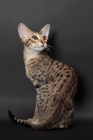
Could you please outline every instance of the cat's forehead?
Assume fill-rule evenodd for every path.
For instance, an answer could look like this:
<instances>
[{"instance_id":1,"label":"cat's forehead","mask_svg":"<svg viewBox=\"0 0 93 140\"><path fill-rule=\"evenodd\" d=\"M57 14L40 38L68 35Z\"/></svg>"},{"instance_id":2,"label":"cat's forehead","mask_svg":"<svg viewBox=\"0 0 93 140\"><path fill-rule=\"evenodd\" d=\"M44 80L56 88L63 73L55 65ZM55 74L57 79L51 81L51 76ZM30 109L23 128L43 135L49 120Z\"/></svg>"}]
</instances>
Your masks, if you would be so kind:
<instances>
[{"instance_id":1,"label":"cat's forehead","mask_svg":"<svg viewBox=\"0 0 93 140\"><path fill-rule=\"evenodd\" d=\"M40 32L33 32L34 35L39 36L44 36L44 34Z\"/></svg>"}]
</instances>

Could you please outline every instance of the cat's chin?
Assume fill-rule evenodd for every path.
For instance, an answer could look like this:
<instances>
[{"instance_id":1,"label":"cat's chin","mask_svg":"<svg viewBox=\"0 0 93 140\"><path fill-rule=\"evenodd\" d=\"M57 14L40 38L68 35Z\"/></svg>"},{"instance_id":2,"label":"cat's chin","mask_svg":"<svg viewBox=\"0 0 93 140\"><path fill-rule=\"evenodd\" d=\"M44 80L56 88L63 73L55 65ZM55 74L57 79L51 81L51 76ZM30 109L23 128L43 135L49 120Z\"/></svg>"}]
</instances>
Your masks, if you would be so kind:
<instances>
[{"instance_id":1,"label":"cat's chin","mask_svg":"<svg viewBox=\"0 0 93 140\"><path fill-rule=\"evenodd\" d=\"M43 49L41 48L36 48L33 50L38 51L39 51L39 52L44 50L44 47Z\"/></svg>"},{"instance_id":2,"label":"cat's chin","mask_svg":"<svg viewBox=\"0 0 93 140\"><path fill-rule=\"evenodd\" d=\"M41 46L41 47L34 48L34 50L41 51L43 51L46 47L45 46Z\"/></svg>"}]
</instances>

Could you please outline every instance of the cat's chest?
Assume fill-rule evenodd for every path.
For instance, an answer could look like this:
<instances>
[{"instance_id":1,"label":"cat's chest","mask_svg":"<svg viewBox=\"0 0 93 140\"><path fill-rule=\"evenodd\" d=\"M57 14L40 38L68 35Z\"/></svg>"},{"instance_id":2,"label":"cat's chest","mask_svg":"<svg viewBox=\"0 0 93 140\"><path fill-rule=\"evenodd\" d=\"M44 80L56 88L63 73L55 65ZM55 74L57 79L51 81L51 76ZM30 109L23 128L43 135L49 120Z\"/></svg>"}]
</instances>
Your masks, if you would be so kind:
<instances>
[{"instance_id":1,"label":"cat's chest","mask_svg":"<svg viewBox=\"0 0 93 140\"><path fill-rule=\"evenodd\" d=\"M46 63L44 61L36 60L33 60L29 61L29 62L25 64L26 73L27 77L31 79L33 83L33 81L38 81L40 83L46 82L46 81L48 77L48 73L49 69L48 71L48 66L44 64Z\"/></svg>"}]
</instances>

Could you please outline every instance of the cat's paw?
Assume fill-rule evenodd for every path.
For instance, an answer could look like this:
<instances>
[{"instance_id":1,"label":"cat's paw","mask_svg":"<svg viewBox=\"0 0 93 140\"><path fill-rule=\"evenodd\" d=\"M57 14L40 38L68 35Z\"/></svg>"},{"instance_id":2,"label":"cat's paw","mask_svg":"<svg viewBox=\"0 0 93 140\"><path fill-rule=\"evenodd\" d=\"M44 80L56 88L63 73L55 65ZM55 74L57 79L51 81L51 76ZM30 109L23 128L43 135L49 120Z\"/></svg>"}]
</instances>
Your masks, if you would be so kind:
<instances>
[{"instance_id":1,"label":"cat's paw","mask_svg":"<svg viewBox=\"0 0 93 140\"><path fill-rule=\"evenodd\" d=\"M60 124L60 128L68 128L69 125L71 125L71 122L67 122L67 123Z\"/></svg>"}]
</instances>

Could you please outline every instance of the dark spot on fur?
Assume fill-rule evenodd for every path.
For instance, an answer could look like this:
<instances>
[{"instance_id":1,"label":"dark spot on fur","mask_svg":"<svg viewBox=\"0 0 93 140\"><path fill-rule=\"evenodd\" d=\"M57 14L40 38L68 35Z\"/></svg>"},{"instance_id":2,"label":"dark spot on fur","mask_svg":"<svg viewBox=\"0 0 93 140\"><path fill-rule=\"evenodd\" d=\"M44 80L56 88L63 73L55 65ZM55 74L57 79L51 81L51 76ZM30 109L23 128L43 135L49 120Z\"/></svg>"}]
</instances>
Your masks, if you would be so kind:
<instances>
[{"instance_id":1,"label":"dark spot on fur","mask_svg":"<svg viewBox=\"0 0 93 140\"><path fill-rule=\"evenodd\" d=\"M62 79L58 79L58 81L56 82L58 82Z\"/></svg>"},{"instance_id":2,"label":"dark spot on fur","mask_svg":"<svg viewBox=\"0 0 93 140\"><path fill-rule=\"evenodd\" d=\"M62 69L64 70L70 70L72 68L68 67L66 68Z\"/></svg>"},{"instance_id":3,"label":"dark spot on fur","mask_svg":"<svg viewBox=\"0 0 93 140\"><path fill-rule=\"evenodd\" d=\"M54 107L54 104L52 104L51 107Z\"/></svg>"},{"instance_id":4,"label":"dark spot on fur","mask_svg":"<svg viewBox=\"0 0 93 140\"><path fill-rule=\"evenodd\" d=\"M32 77L33 81L35 79L33 75Z\"/></svg>"},{"instance_id":5,"label":"dark spot on fur","mask_svg":"<svg viewBox=\"0 0 93 140\"><path fill-rule=\"evenodd\" d=\"M59 73L55 76L57 77L61 74Z\"/></svg>"},{"instance_id":6,"label":"dark spot on fur","mask_svg":"<svg viewBox=\"0 0 93 140\"><path fill-rule=\"evenodd\" d=\"M40 86L38 85L34 86L37 88L40 88Z\"/></svg>"},{"instance_id":7,"label":"dark spot on fur","mask_svg":"<svg viewBox=\"0 0 93 140\"><path fill-rule=\"evenodd\" d=\"M63 74L61 74L60 77L63 77Z\"/></svg>"},{"instance_id":8,"label":"dark spot on fur","mask_svg":"<svg viewBox=\"0 0 93 140\"><path fill-rule=\"evenodd\" d=\"M28 67L35 63L37 61L32 61L31 63L26 66Z\"/></svg>"},{"instance_id":9,"label":"dark spot on fur","mask_svg":"<svg viewBox=\"0 0 93 140\"><path fill-rule=\"evenodd\" d=\"M57 60L56 64L57 66L59 62Z\"/></svg>"},{"instance_id":10,"label":"dark spot on fur","mask_svg":"<svg viewBox=\"0 0 93 140\"><path fill-rule=\"evenodd\" d=\"M56 100L56 98L53 98L53 102L57 101Z\"/></svg>"},{"instance_id":11,"label":"dark spot on fur","mask_svg":"<svg viewBox=\"0 0 93 140\"><path fill-rule=\"evenodd\" d=\"M40 99L43 101L44 103L44 99Z\"/></svg>"},{"instance_id":12,"label":"dark spot on fur","mask_svg":"<svg viewBox=\"0 0 93 140\"><path fill-rule=\"evenodd\" d=\"M46 101L46 104L48 104L48 101Z\"/></svg>"},{"instance_id":13,"label":"dark spot on fur","mask_svg":"<svg viewBox=\"0 0 93 140\"><path fill-rule=\"evenodd\" d=\"M56 84L54 84L53 87L56 87Z\"/></svg>"},{"instance_id":14,"label":"dark spot on fur","mask_svg":"<svg viewBox=\"0 0 93 140\"><path fill-rule=\"evenodd\" d=\"M65 83L68 81L65 79L62 81Z\"/></svg>"},{"instance_id":15,"label":"dark spot on fur","mask_svg":"<svg viewBox=\"0 0 93 140\"><path fill-rule=\"evenodd\" d=\"M56 67L59 68L59 65Z\"/></svg>"},{"instance_id":16,"label":"dark spot on fur","mask_svg":"<svg viewBox=\"0 0 93 140\"><path fill-rule=\"evenodd\" d=\"M39 70L39 67L37 67L37 70Z\"/></svg>"},{"instance_id":17,"label":"dark spot on fur","mask_svg":"<svg viewBox=\"0 0 93 140\"><path fill-rule=\"evenodd\" d=\"M46 70L43 70L43 74L45 71Z\"/></svg>"},{"instance_id":18,"label":"dark spot on fur","mask_svg":"<svg viewBox=\"0 0 93 140\"><path fill-rule=\"evenodd\" d=\"M70 71L66 71L66 73L70 73Z\"/></svg>"},{"instance_id":19,"label":"dark spot on fur","mask_svg":"<svg viewBox=\"0 0 93 140\"><path fill-rule=\"evenodd\" d=\"M47 109L44 109L44 113L46 110Z\"/></svg>"},{"instance_id":20,"label":"dark spot on fur","mask_svg":"<svg viewBox=\"0 0 93 140\"><path fill-rule=\"evenodd\" d=\"M61 68L60 66L59 70L63 69Z\"/></svg>"},{"instance_id":21,"label":"dark spot on fur","mask_svg":"<svg viewBox=\"0 0 93 140\"><path fill-rule=\"evenodd\" d=\"M68 78L71 76L69 75L65 76Z\"/></svg>"},{"instance_id":22,"label":"dark spot on fur","mask_svg":"<svg viewBox=\"0 0 93 140\"><path fill-rule=\"evenodd\" d=\"M51 76L50 79L52 81L55 79Z\"/></svg>"},{"instance_id":23,"label":"dark spot on fur","mask_svg":"<svg viewBox=\"0 0 93 140\"><path fill-rule=\"evenodd\" d=\"M41 80L37 79L38 82L41 82Z\"/></svg>"},{"instance_id":24,"label":"dark spot on fur","mask_svg":"<svg viewBox=\"0 0 93 140\"><path fill-rule=\"evenodd\" d=\"M57 72L56 69L52 72L55 74L57 74L58 70Z\"/></svg>"},{"instance_id":25,"label":"dark spot on fur","mask_svg":"<svg viewBox=\"0 0 93 140\"><path fill-rule=\"evenodd\" d=\"M61 84L61 87L63 87L63 84Z\"/></svg>"}]
</instances>

